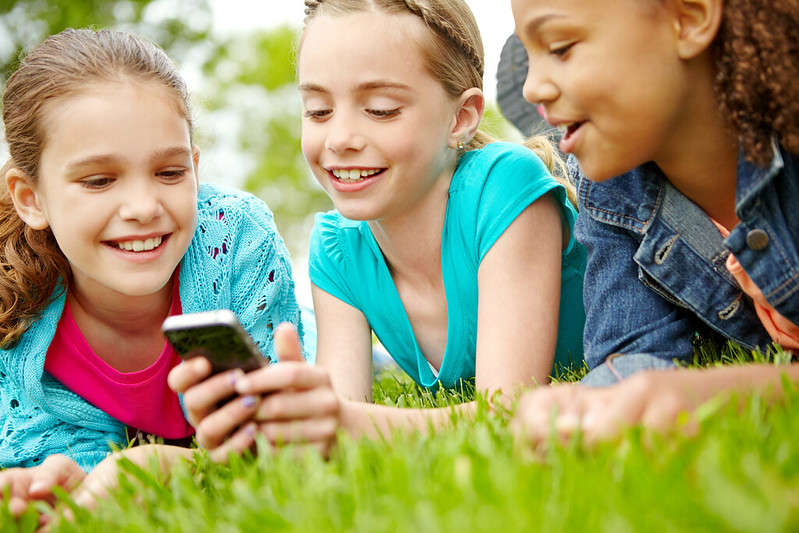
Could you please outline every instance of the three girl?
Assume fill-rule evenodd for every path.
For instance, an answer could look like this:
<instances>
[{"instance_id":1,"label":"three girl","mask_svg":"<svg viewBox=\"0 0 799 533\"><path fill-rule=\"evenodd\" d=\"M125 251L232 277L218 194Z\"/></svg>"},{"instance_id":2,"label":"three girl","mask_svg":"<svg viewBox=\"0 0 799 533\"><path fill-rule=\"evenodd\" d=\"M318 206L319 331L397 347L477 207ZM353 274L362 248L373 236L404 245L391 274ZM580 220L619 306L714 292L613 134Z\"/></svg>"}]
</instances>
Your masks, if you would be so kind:
<instances>
[{"instance_id":1,"label":"three girl","mask_svg":"<svg viewBox=\"0 0 799 533\"><path fill-rule=\"evenodd\" d=\"M525 98L544 107L550 123L566 130L560 149L577 157L582 174L577 179L580 213L574 234L587 247L585 357L592 370L583 383L608 386L642 369L671 367L690 356L696 331L709 331L749 348L768 349L773 342L795 353L799 347L799 129L799 48L793 36L799 24L799 8L795 2L692 0L676 2L625 0L621 2L512 0L517 32L529 53L530 67L524 90ZM799 379L799 367L758 366L643 373L603 390L570 385L532 392L519 407L518 422L537 440L548 437L550 411L557 410L556 427L565 435L581 427L588 440L612 434L622 427L639 422L659 428L671 425L679 412L690 411L714 394L737 389L761 389L776 383L783 372Z\"/></svg>"},{"instance_id":2,"label":"three girl","mask_svg":"<svg viewBox=\"0 0 799 533\"><path fill-rule=\"evenodd\" d=\"M4 189L0 207L0 347L0 467L0 490L10 489L12 510L19 513L31 499L51 499L54 484L74 488L99 463L114 462L110 446L124 447L138 435L149 434L186 445L195 431L183 415L177 395L167 385L167 374L180 360L164 339L159 326L168 315L224 308L232 308L265 354L273 358L272 327L287 321L300 327L288 254L265 204L250 195L197 182L198 149L194 146L187 91L173 64L159 48L137 37L113 31L68 30L49 38L29 54L7 83L3 99L3 121L12 159L3 169ZM139 459L157 451L163 462L190 453L184 448L165 444L132 449ZM254 426L241 428L230 448L249 446Z\"/></svg>"},{"instance_id":3,"label":"three girl","mask_svg":"<svg viewBox=\"0 0 799 533\"><path fill-rule=\"evenodd\" d=\"M449 410L389 408L372 404L371 340L373 331L402 369L423 387L455 387L460 380L475 378L478 391L512 392L517 388L547 381L555 363L568 364L581 361L583 249L573 239L572 226L576 215L565 190L535 152L521 145L493 142L478 130L484 104L482 90L483 50L475 19L462 0L306 1L306 22L298 57L298 75L303 104L302 150L315 176L333 200L337 211L318 215L311 240L310 269L318 332L317 366L280 364L242 377L233 385L221 378L191 387L205 375L188 363L173 371L173 383L186 392L186 408L199 420L233 388L243 394L271 393L249 412L237 404L224 407L197 428L205 442L221 441L227 433L247 419L286 413L284 425L266 424L261 429L271 440L304 440L326 447L316 428L340 427L354 434L386 434L391 428L425 428L449 419ZM548 161L556 156L543 139L536 139L540 155Z\"/></svg>"}]
</instances>

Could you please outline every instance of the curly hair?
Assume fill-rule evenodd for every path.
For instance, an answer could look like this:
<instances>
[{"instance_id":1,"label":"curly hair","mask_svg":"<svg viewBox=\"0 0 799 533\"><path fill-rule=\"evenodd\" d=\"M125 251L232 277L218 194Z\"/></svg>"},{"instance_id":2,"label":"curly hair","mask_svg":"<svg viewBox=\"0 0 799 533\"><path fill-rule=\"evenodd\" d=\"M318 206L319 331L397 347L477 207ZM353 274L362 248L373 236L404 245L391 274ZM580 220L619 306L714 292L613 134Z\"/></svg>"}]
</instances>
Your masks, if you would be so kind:
<instances>
[{"instance_id":1,"label":"curly hair","mask_svg":"<svg viewBox=\"0 0 799 533\"><path fill-rule=\"evenodd\" d=\"M34 184L38 183L40 158L47 138L43 125L49 107L59 100L81 92L92 81L117 81L132 79L160 83L172 92L192 131L187 89L175 66L163 51L154 44L129 33L106 30L68 29L49 38L29 52L7 82L3 95L3 121L11 158L0 171L0 290L0 348L6 349L14 345L50 302L59 283L66 291L71 280L71 270L67 259L61 251L50 228L36 230L26 225L18 215L4 181L7 172L13 168L19 170Z\"/></svg>"},{"instance_id":2,"label":"curly hair","mask_svg":"<svg viewBox=\"0 0 799 533\"><path fill-rule=\"evenodd\" d=\"M720 28L711 48L716 68L715 87L721 110L737 133L739 144L748 159L757 164L767 164L773 156L772 145L773 138L792 153L799 154L799 41L796 36L799 29L799 0L725 0Z\"/></svg>"},{"instance_id":3,"label":"curly hair","mask_svg":"<svg viewBox=\"0 0 799 533\"><path fill-rule=\"evenodd\" d=\"M417 16L430 31L431 43L422 50L428 70L435 79L439 80L447 94L454 98L473 87L483 89L484 51L479 29L473 14L464 0L305 0L305 25L309 24L312 19L323 14L341 14L375 10L381 10L387 13L407 13ZM565 165L559 154L554 148L549 138L543 135L537 135L527 140L524 144L543 160L556 180L566 187L567 193L573 204L576 198L573 187L566 178ZM496 140L482 131L478 131L466 146L467 150L478 149Z\"/></svg>"}]
</instances>

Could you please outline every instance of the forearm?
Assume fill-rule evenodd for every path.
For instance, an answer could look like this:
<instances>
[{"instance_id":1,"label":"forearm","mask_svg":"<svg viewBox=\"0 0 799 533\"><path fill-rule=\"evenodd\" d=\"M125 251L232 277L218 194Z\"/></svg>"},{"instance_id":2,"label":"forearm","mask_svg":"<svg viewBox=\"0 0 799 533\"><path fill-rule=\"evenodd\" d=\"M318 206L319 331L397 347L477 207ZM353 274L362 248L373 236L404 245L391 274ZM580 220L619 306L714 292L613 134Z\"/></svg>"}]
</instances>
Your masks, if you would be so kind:
<instances>
[{"instance_id":1,"label":"forearm","mask_svg":"<svg viewBox=\"0 0 799 533\"><path fill-rule=\"evenodd\" d=\"M709 398L718 394L729 393L765 393L769 398L778 399L783 396L783 389L780 385L784 375L791 381L795 382L799 381L799 363L789 365L779 366L767 364L758 364L727 366L702 369L690 369L677 371L682 375L679 379L685 379L693 391L693 395L700 399Z\"/></svg>"},{"instance_id":2,"label":"forearm","mask_svg":"<svg viewBox=\"0 0 799 533\"><path fill-rule=\"evenodd\" d=\"M412 408L401 408L347 400L342 400L341 409L341 426L353 437L387 438L395 431L415 431L426 432L432 429L443 427L450 423L453 412L458 415L472 416L476 410L476 402L470 402L449 407L424 409Z\"/></svg>"}]
</instances>

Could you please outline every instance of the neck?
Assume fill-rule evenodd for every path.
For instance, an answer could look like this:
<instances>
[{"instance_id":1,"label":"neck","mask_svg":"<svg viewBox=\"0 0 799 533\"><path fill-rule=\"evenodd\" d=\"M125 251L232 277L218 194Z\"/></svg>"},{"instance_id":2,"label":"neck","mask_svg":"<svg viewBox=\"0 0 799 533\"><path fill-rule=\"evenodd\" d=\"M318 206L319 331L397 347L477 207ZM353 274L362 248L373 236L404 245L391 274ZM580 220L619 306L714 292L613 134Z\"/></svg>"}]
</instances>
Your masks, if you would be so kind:
<instances>
[{"instance_id":1,"label":"neck","mask_svg":"<svg viewBox=\"0 0 799 533\"><path fill-rule=\"evenodd\" d=\"M170 282L156 293L144 296L129 296L106 289L94 291L86 291L76 287L70 291L71 303L77 320L78 315L89 322L107 327L124 335L137 335L160 328L161 322L167 317L171 305L172 289L172 283Z\"/></svg>"},{"instance_id":2,"label":"neck","mask_svg":"<svg viewBox=\"0 0 799 533\"><path fill-rule=\"evenodd\" d=\"M379 245L393 276L421 280L427 279L435 283L441 282L441 245L449 191L453 171L448 171L412 209L406 210L400 215L369 222L370 229Z\"/></svg>"},{"instance_id":3,"label":"neck","mask_svg":"<svg viewBox=\"0 0 799 533\"><path fill-rule=\"evenodd\" d=\"M730 229L739 223L735 212L735 198L737 182L737 167L738 153L737 138L720 113L711 80L708 76L707 84L696 84L692 89L691 98L686 98L686 105L670 136L670 140L654 159L671 184L700 207L711 217Z\"/></svg>"}]
</instances>

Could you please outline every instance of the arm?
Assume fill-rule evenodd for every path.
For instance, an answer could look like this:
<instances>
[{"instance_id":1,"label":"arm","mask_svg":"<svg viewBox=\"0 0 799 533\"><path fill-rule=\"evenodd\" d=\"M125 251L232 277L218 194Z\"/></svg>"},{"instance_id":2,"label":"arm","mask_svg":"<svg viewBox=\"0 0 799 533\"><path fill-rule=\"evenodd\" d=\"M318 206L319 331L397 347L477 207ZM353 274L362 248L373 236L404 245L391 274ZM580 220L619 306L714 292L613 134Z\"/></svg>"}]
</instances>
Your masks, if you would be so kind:
<instances>
[{"instance_id":1,"label":"arm","mask_svg":"<svg viewBox=\"0 0 799 533\"><path fill-rule=\"evenodd\" d=\"M97 500L104 497L117 485L120 472L118 464L121 459L126 459L143 468L147 468L152 460L158 461L159 471L168 476L175 462L182 458L188 460L192 458L194 449L166 445L150 444L125 449L111 454L97 465L85 478L75 490L73 495L77 504L87 507L93 508Z\"/></svg>"},{"instance_id":2,"label":"arm","mask_svg":"<svg viewBox=\"0 0 799 533\"><path fill-rule=\"evenodd\" d=\"M783 394L779 382L784 374L793 382L799 381L799 364L780 366L762 364L752 365L642 372L611 387L593 388L566 384L546 391L540 389L527 394L521 401L514 423L517 432L537 443L546 442L550 432L550 416L554 416L554 429L561 438L568 439L577 429L581 430L584 441L589 443L614 437L627 427L640 424L653 430L664 431L673 426L680 413L694 414L696 409L713 397L738 392L763 392L771 399L779 398ZM697 420L690 419L687 429L694 430Z\"/></svg>"},{"instance_id":3,"label":"arm","mask_svg":"<svg viewBox=\"0 0 799 533\"><path fill-rule=\"evenodd\" d=\"M560 259L563 240L559 207L548 195L525 209L494 244L484 258L479 271L480 308L478 314L477 366L476 370L478 389L487 391L502 390L507 393L534 380L544 384L552 366L556 339L560 283ZM356 400L367 397L372 386L368 352L368 325L360 311L317 288L313 288L319 331L318 368L281 364L249 375L246 381L238 381L239 393L272 393L263 397L258 417L268 428L270 439L285 438L288 428L283 423L290 412L297 420L323 408L321 392L314 396L283 392L306 388L314 381L319 388L327 390L327 402L331 392L322 376L312 376L322 370L328 372L338 398L337 415L341 427L352 435L389 436L392 430L405 429L425 430L449 423L452 408L410 409L375 405ZM456 407L460 412L471 413L476 408L474 402ZM544 226L552 231L539 231Z\"/></svg>"},{"instance_id":4,"label":"arm","mask_svg":"<svg viewBox=\"0 0 799 533\"><path fill-rule=\"evenodd\" d=\"M563 237L560 209L550 194L540 198L524 210L509 226L484 257L478 273L479 292L478 327L476 353L476 382L478 390L492 391L500 389L507 395L522 386L547 383L552 367L558 330L558 314L560 298L561 254L563 246Z\"/></svg>"},{"instance_id":5,"label":"arm","mask_svg":"<svg viewBox=\"0 0 799 533\"><path fill-rule=\"evenodd\" d=\"M359 310L312 284L312 292L314 308L317 320L317 366L325 369L329 372L332 383L337 393L344 399L370 402L372 398L371 329L363 313Z\"/></svg>"}]
</instances>

